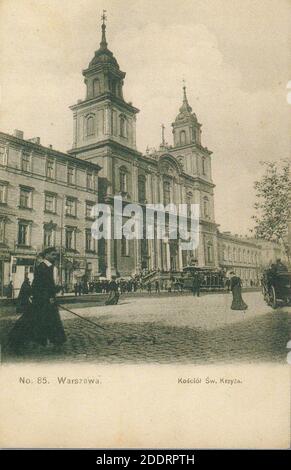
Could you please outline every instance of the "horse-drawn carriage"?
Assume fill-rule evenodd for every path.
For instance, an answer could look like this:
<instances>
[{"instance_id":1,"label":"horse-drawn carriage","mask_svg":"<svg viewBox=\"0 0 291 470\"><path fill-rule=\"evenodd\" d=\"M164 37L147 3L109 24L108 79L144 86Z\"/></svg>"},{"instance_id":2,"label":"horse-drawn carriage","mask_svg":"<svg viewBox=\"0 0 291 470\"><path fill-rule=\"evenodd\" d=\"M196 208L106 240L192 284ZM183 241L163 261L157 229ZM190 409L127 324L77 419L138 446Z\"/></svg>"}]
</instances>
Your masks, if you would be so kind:
<instances>
[{"instance_id":1,"label":"horse-drawn carriage","mask_svg":"<svg viewBox=\"0 0 291 470\"><path fill-rule=\"evenodd\" d=\"M269 305L274 309L280 306L285 306L291 304L291 271L285 270L277 270L270 268L264 271L262 279L262 291L265 302Z\"/></svg>"}]
</instances>

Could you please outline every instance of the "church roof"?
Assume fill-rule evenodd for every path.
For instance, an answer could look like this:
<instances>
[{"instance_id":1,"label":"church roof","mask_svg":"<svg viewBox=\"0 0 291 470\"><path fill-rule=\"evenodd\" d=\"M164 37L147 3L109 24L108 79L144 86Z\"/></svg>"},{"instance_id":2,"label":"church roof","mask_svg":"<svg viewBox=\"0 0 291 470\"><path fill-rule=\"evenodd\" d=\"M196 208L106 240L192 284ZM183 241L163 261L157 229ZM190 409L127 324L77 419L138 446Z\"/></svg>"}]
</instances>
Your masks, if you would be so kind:
<instances>
[{"instance_id":1,"label":"church roof","mask_svg":"<svg viewBox=\"0 0 291 470\"><path fill-rule=\"evenodd\" d=\"M89 68L100 64L101 65L110 64L114 66L119 69L119 65L112 52L107 48L106 33L106 25L104 21L103 20L102 29L102 36L100 44L100 48L96 51L94 56L92 60L90 61Z\"/></svg>"},{"instance_id":2,"label":"church roof","mask_svg":"<svg viewBox=\"0 0 291 470\"><path fill-rule=\"evenodd\" d=\"M186 88L187 87L183 86L183 101L182 105L179 109L179 113L176 118L175 121L175 122L185 120L189 120L189 117L191 120L195 120L197 123L197 118L195 113L192 112L192 107L189 105L186 93Z\"/></svg>"}]
</instances>

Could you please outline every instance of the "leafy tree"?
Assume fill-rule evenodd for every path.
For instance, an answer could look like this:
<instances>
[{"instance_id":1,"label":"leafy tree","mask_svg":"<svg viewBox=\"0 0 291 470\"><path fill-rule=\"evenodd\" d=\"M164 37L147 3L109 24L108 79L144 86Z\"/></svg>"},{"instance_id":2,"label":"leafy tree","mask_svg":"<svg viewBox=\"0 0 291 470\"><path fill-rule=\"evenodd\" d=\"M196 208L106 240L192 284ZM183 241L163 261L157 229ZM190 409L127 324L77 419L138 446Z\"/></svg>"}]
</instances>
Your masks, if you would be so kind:
<instances>
[{"instance_id":1,"label":"leafy tree","mask_svg":"<svg viewBox=\"0 0 291 470\"><path fill-rule=\"evenodd\" d=\"M275 241L283 245L290 261L290 248L288 245L288 218L290 215L290 198L291 194L290 187L290 174L291 160L281 160L277 162L261 162L265 170L262 178L254 183L254 187L256 191L256 201L254 205L256 213L253 217L255 224L253 231L256 237L271 241Z\"/></svg>"}]
</instances>

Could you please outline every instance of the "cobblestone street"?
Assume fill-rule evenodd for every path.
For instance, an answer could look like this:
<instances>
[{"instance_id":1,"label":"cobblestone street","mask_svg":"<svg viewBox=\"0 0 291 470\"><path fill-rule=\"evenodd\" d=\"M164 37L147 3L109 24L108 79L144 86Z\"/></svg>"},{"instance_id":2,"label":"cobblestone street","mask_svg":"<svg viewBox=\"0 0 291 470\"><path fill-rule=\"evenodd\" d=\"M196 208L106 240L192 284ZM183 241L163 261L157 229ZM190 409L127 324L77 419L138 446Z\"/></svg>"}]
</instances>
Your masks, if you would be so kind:
<instances>
[{"instance_id":1,"label":"cobblestone street","mask_svg":"<svg viewBox=\"0 0 291 470\"><path fill-rule=\"evenodd\" d=\"M56 361L118 363L214 363L246 361L251 362L275 361L280 362L286 361L287 351L286 346L291 337L291 307L286 307L273 310L265 304L259 291L242 294L249 307L246 312L230 310L231 294L220 294L204 295L199 298L188 295L140 297L131 296L121 297L120 302L117 306L94 306L94 304L70 304L65 306L106 329L104 331L73 315L60 309L67 336L67 342L62 352L55 352L50 346L36 351L35 347L27 348L22 356L13 357L5 347L7 334L17 318L12 308L1 309L1 330L2 362L31 361Z\"/></svg>"}]
</instances>

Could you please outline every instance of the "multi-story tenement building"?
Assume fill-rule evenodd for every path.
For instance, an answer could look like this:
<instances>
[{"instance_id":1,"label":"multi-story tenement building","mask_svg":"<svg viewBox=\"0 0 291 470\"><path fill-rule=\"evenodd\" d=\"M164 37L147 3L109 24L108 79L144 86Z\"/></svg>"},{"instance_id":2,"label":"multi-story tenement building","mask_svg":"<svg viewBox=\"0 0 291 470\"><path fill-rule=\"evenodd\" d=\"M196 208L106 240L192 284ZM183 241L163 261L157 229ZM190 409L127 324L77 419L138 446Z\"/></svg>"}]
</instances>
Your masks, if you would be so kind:
<instances>
[{"instance_id":1,"label":"multi-story tenement building","mask_svg":"<svg viewBox=\"0 0 291 470\"><path fill-rule=\"evenodd\" d=\"M257 240L236 235L233 235L229 232L224 232L222 233L218 232L218 255L219 266L226 271L233 271L242 279L243 285L247 286L254 285L259 285L261 274L262 259L261 246Z\"/></svg>"},{"instance_id":2,"label":"multi-story tenement building","mask_svg":"<svg viewBox=\"0 0 291 470\"><path fill-rule=\"evenodd\" d=\"M260 250L261 256L261 265L262 269L270 266L271 264L276 262L276 260L281 259L282 262L287 263L288 261L286 251L283 246L274 241L270 241L261 239L256 239L258 240L254 240Z\"/></svg>"},{"instance_id":3,"label":"multi-story tenement building","mask_svg":"<svg viewBox=\"0 0 291 470\"><path fill-rule=\"evenodd\" d=\"M15 131L14 136L0 133L0 288L3 293L3 286L12 281L15 289L19 288L24 278L24 273L33 273L33 266L37 253L50 246L63 247L61 264L60 277L63 283L72 284L75 276L86 273L88 277L98 274L98 261L96 241L91 237L91 210L97 201L99 165L87 161L79 160L69 155L41 145L39 139L24 140L22 131Z\"/></svg>"},{"instance_id":4,"label":"multi-story tenement building","mask_svg":"<svg viewBox=\"0 0 291 470\"><path fill-rule=\"evenodd\" d=\"M159 239L145 240L108 240L99 244L100 270L109 277L113 274L128 275L144 269L179 270L194 257L202 265L218 266L216 225L214 212L212 172L211 167L211 152L201 143L201 125L188 102L184 86L183 101L173 125L173 145L169 146L163 141L158 151L150 152L144 155L136 150L136 117L138 109L124 100L123 89L125 73L121 71L117 61L107 46L105 31L106 26L103 22L101 46L96 52L87 69L83 71L86 88L86 97L71 107L74 119L74 129L73 148L68 152L73 156L86 162L92 162L101 166L100 177L100 186L104 202L112 204L114 195L121 195L125 203L136 202L142 204L195 203L200 204L200 241L198 249L192 252L182 251L180 240Z\"/></svg>"}]
</instances>

